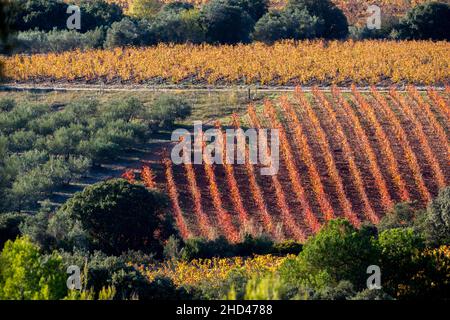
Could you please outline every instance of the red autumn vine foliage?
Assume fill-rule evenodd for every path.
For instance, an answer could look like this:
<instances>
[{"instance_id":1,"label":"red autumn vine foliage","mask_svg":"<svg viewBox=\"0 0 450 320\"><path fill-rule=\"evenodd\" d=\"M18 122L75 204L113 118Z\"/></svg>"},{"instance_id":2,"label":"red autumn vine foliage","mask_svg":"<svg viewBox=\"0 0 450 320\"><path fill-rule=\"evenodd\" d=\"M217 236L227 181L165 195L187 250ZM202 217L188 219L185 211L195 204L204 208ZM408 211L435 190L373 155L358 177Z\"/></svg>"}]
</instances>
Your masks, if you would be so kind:
<instances>
[{"instance_id":1,"label":"red autumn vine foliage","mask_svg":"<svg viewBox=\"0 0 450 320\"><path fill-rule=\"evenodd\" d=\"M338 217L345 217L357 227L367 220L375 223L397 202L408 201L423 205L437 193L440 186L449 184L448 156L449 116L448 105L450 90L445 91L431 88L421 92L416 87L407 87L406 91L382 91L372 87L365 93L352 85L351 90L341 90L334 86L330 92L324 92L315 87L310 93L297 88L293 95L286 94L274 101L265 101L262 109L251 104L244 114L232 114L227 125L234 128L240 154L245 156L245 161L239 164L185 163L175 166L167 156L163 162L165 171L157 176L165 179L165 189L172 204L172 214L183 238L202 236L210 240L222 235L232 242L241 241L245 231L255 235L267 234L277 240L290 238L302 241L315 232L328 220ZM250 163L249 156L252 146L247 142L248 136L247 128L265 129L270 128L278 129L281 164L278 173L273 176L263 176L259 170L263 165ZM126 170L121 176L133 183L143 184L149 189L156 188L156 174L145 164L141 170ZM228 152L225 126L216 120L217 137L224 161ZM263 163L268 163L273 143L269 143L267 150L258 155ZM192 150L186 149L187 157Z\"/></svg>"},{"instance_id":2,"label":"red autumn vine foliage","mask_svg":"<svg viewBox=\"0 0 450 320\"><path fill-rule=\"evenodd\" d=\"M145 165L144 165L141 170L140 175L143 182L145 186L149 189L156 189L157 187L156 181L155 180L156 176L155 175L149 166Z\"/></svg>"},{"instance_id":3,"label":"red autumn vine foliage","mask_svg":"<svg viewBox=\"0 0 450 320\"><path fill-rule=\"evenodd\" d=\"M136 177L135 173L132 169L128 169L120 176L124 179L133 184L136 183Z\"/></svg>"}]
</instances>

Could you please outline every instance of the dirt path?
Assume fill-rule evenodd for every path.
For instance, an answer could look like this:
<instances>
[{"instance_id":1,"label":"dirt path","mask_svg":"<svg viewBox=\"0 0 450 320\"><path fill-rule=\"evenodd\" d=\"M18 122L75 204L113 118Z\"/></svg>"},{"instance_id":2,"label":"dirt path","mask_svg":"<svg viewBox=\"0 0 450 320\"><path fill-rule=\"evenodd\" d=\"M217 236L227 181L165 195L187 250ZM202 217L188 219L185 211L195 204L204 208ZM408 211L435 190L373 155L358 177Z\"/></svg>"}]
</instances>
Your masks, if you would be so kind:
<instances>
[{"instance_id":1,"label":"dirt path","mask_svg":"<svg viewBox=\"0 0 450 320\"><path fill-rule=\"evenodd\" d=\"M74 91L90 91L113 92L219 92L242 91L253 94L257 92L291 92L296 88L292 86L257 86L253 85L247 86L207 86L185 85L159 85L155 86L141 85L95 85L91 84L87 85L77 84L60 84L56 85L52 83L29 84L25 83L5 83L0 86L0 91L31 91L52 92L59 91L63 92ZM377 90L381 92L385 92L389 91L389 87L377 86ZM363 92L370 92L370 87L358 87L358 91ZM348 87L340 87L341 92L352 92ZM330 91L331 87L327 86L323 87L319 86L322 91ZM398 86L396 91L405 92L405 86ZM421 91L425 91L427 87L423 86L416 86L417 90ZM301 87L304 92L311 92L311 87ZM441 92L446 89L443 87L431 87Z\"/></svg>"}]
</instances>

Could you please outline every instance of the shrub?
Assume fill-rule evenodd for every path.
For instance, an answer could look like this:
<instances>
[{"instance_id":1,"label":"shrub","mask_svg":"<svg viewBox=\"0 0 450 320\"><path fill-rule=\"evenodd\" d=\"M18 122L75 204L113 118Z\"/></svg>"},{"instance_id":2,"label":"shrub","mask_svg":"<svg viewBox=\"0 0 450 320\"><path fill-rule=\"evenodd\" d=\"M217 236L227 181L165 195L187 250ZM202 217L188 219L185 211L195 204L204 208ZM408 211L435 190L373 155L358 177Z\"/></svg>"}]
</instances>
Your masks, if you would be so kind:
<instances>
[{"instance_id":1,"label":"shrub","mask_svg":"<svg viewBox=\"0 0 450 320\"><path fill-rule=\"evenodd\" d=\"M322 289L315 292L311 298L311 299L316 300L350 300L355 294L354 288L352 283L348 281L340 281L337 285L333 286L328 286Z\"/></svg>"},{"instance_id":2,"label":"shrub","mask_svg":"<svg viewBox=\"0 0 450 320\"><path fill-rule=\"evenodd\" d=\"M348 22L343 12L330 0L289 0L286 10L290 11L291 10L300 9L298 10L306 9L310 15L319 19L320 23L316 29L316 36L321 38L330 39L342 39L348 36Z\"/></svg>"},{"instance_id":3,"label":"shrub","mask_svg":"<svg viewBox=\"0 0 450 320\"><path fill-rule=\"evenodd\" d=\"M128 18L125 18L118 22L114 22L111 26L107 31L106 35L106 39L104 43L104 48L109 48L129 46L134 46L139 44L141 40L141 35L139 30L137 24Z\"/></svg>"},{"instance_id":4,"label":"shrub","mask_svg":"<svg viewBox=\"0 0 450 320\"><path fill-rule=\"evenodd\" d=\"M187 42L194 43L201 43L204 39L204 32L200 23L200 13L197 9L185 10L180 9L178 10L162 10L151 23L150 32L151 36L156 42L179 43L183 43Z\"/></svg>"},{"instance_id":5,"label":"shrub","mask_svg":"<svg viewBox=\"0 0 450 320\"><path fill-rule=\"evenodd\" d=\"M23 31L31 29L36 29L45 31L49 31L55 28L62 29L66 28L66 21L68 17L66 13L67 5L63 2L59 0L52 1L42 0L18 0L17 5L17 10L14 10L11 17L13 30Z\"/></svg>"},{"instance_id":6,"label":"shrub","mask_svg":"<svg viewBox=\"0 0 450 320\"><path fill-rule=\"evenodd\" d=\"M282 284L280 278L274 275L269 275L262 277L254 276L247 282L244 299L247 300L280 300L281 296Z\"/></svg>"},{"instance_id":7,"label":"shrub","mask_svg":"<svg viewBox=\"0 0 450 320\"><path fill-rule=\"evenodd\" d=\"M121 8L116 4L112 3L108 3L103 0L94 0L92 1L83 1L80 5L80 9L82 12L81 30L84 32L98 28L104 26L109 27L115 22L119 21L123 18L123 14Z\"/></svg>"},{"instance_id":8,"label":"shrub","mask_svg":"<svg viewBox=\"0 0 450 320\"><path fill-rule=\"evenodd\" d=\"M255 22L259 20L264 14L266 14L269 8L269 1L267 0L231 0L229 1L232 5L240 7L247 12L250 16Z\"/></svg>"},{"instance_id":9,"label":"shrub","mask_svg":"<svg viewBox=\"0 0 450 320\"><path fill-rule=\"evenodd\" d=\"M50 217L53 213L49 201L44 201L39 210L36 214L26 216L23 222L20 226L20 230L21 234L27 237L34 243L40 246L40 248L46 252L50 252L52 249L56 249L55 244L54 238L48 233L48 225Z\"/></svg>"},{"instance_id":10,"label":"shrub","mask_svg":"<svg viewBox=\"0 0 450 320\"><path fill-rule=\"evenodd\" d=\"M446 187L446 188L440 191L438 195L428 206L425 217L424 226L424 232L427 239L428 243L434 246L445 245L450 244L450 187Z\"/></svg>"},{"instance_id":11,"label":"shrub","mask_svg":"<svg viewBox=\"0 0 450 320\"><path fill-rule=\"evenodd\" d=\"M0 255L0 299L28 300L32 299L47 300L61 299L65 296L67 291L66 284L66 274L62 267L62 261L61 256L56 253L46 257L41 254L39 248L28 240L25 236L24 238L19 238L14 241L7 241Z\"/></svg>"},{"instance_id":12,"label":"shrub","mask_svg":"<svg viewBox=\"0 0 450 320\"><path fill-rule=\"evenodd\" d=\"M26 219L27 215L22 213L4 213L0 215L0 250L4 245L8 239L14 241L21 234L19 226Z\"/></svg>"},{"instance_id":13,"label":"shrub","mask_svg":"<svg viewBox=\"0 0 450 320\"><path fill-rule=\"evenodd\" d=\"M395 296L399 288L409 282L417 270L417 265L414 259L424 247L424 240L411 228L402 229L398 228L396 229L390 229L380 233L377 245L379 248L381 258L380 265L382 276L383 289L389 294Z\"/></svg>"},{"instance_id":14,"label":"shrub","mask_svg":"<svg viewBox=\"0 0 450 320\"><path fill-rule=\"evenodd\" d=\"M250 35L253 29L255 22L246 11L230 2L222 0L212 0L203 6L201 10L201 17L202 25L206 33L206 40L211 43L231 44L250 41Z\"/></svg>"},{"instance_id":15,"label":"shrub","mask_svg":"<svg viewBox=\"0 0 450 320\"><path fill-rule=\"evenodd\" d=\"M187 10L191 10L194 9L194 6L190 3L178 1L173 1L175 2L171 2L164 5L161 10L160 13L165 12L179 13Z\"/></svg>"},{"instance_id":16,"label":"shrub","mask_svg":"<svg viewBox=\"0 0 450 320\"><path fill-rule=\"evenodd\" d=\"M314 287L314 282L320 282L325 279L323 282L329 287L331 282L336 284L344 280L351 281L357 290L365 286L367 277L366 270L368 266L378 262L378 252L376 247L373 242L373 233L369 228L355 229L347 220L337 219L329 222L314 236L310 238L304 245L302 251L295 262L290 262L291 267L286 267L286 277L291 279L298 277L297 282L304 282L312 284ZM304 276L311 277L312 280L303 278Z\"/></svg>"},{"instance_id":17,"label":"shrub","mask_svg":"<svg viewBox=\"0 0 450 320\"><path fill-rule=\"evenodd\" d=\"M103 44L105 37L103 28L97 28L97 29L83 33L72 30L58 30L54 29L48 32L36 30L26 31L20 32L13 37L12 41L14 45L14 53L27 53L31 54L53 52L59 52L79 49L83 50L88 49L100 48Z\"/></svg>"},{"instance_id":18,"label":"shrub","mask_svg":"<svg viewBox=\"0 0 450 320\"><path fill-rule=\"evenodd\" d=\"M255 40L267 43L271 43L283 39L293 39L298 40L312 38L316 36L320 20L316 17L311 16L306 9L295 9L289 10L273 11L266 14L256 23L253 37Z\"/></svg>"},{"instance_id":19,"label":"shrub","mask_svg":"<svg viewBox=\"0 0 450 320\"><path fill-rule=\"evenodd\" d=\"M159 127L162 128L168 128L172 127L175 121L184 119L191 115L191 111L192 109L191 105L181 98L171 95L167 94L163 94L158 96L152 104L147 116L153 121L153 128L155 129Z\"/></svg>"},{"instance_id":20,"label":"shrub","mask_svg":"<svg viewBox=\"0 0 450 320\"><path fill-rule=\"evenodd\" d=\"M400 285L397 292L397 297L403 299L440 300L444 300L448 299L450 287L450 246L446 245L433 249L425 249L413 259L416 266L416 271L409 281Z\"/></svg>"},{"instance_id":21,"label":"shrub","mask_svg":"<svg viewBox=\"0 0 450 320\"><path fill-rule=\"evenodd\" d=\"M302 251L303 245L299 243L292 240L287 240L280 243L277 243L273 245L272 253L278 255L282 256L286 255L291 254L297 255Z\"/></svg>"},{"instance_id":22,"label":"shrub","mask_svg":"<svg viewBox=\"0 0 450 320\"><path fill-rule=\"evenodd\" d=\"M398 203L383 217L377 227L379 231L383 231L388 229L399 228L406 228L413 227L422 218L423 214L420 210L415 209L408 203Z\"/></svg>"},{"instance_id":23,"label":"shrub","mask_svg":"<svg viewBox=\"0 0 450 320\"><path fill-rule=\"evenodd\" d=\"M3 112L9 112L13 110L16 105L16 103L14 99L6 98L1 98L0 101L0 111Z\"/></svg>"},{"instance_id":24,"label":"shrub","mask_svg":"<svg viewBox=\"0 0 450 320\"><path fill-rule=\"evenodd\" d=\"M400 21L398 26L393 31L393 37L399 39L450 40L450 5L446 3L432 2L422 4L418 5L409 10L406 14Z\"/></svg>"},{"instance_id":25,"label":"shrub","mask_svg":"<svg viewBox=\"0 0 450 320\"><path fill-rule=\"evenodd\" d=\"M364 289L364 290L357 293L352 299L353 300L394 300L392 296L389 295L381 289L377 289L373 290L369 289Z\"/></svg>"},{"instance_id":26,"label":"shrub","mask_svg":"<svg viewBox=\"0 0 450 320\"><path fill-rule=\"evenodd\" d=\"M83 289L93 293L94 298L98 295L104 286L111 285L113 276L114 274L131 275L142 281L142 277L136 274L134 268L129 266L132 264L144 264L146 265L154 262L153 257L137 251L129 251L119 256L108 256L104 253L100 251L95 251L92 253L76 250L72 253L62 252L63 263L65 267L72 265L77 265L84 271L82 275L84 277L83 282ZM133 288L122 288L124 282L118 281L119 277L116 276L116 284L122 283L120 285L119 291L126 290L130 291ZM116 298L120 299L122 294L116 295Z\"/></svg>"},{"instance_id":27,"label":"shrub","mask_svg":"<svg viewBox=\"0 0 450 320\"><path fill-rule=\"evenodd\" d=\"M26 151L32 148L37 138L37 135L32 131L20 130L16 132L9 136L9 145L8 147L10 151L15 152L21 152Z\"/></svg>"},{"instance_id":28,"label":"shrub","mask_svg":"<svg viewBox=\"0 0 450 320\"><path fill-rule=\"evenodd\" d=\"M129 270L121 269L112 275L111 283L117 290L116 299L128 299L151 300L173 300L186 299L188 296L183 289L178 289L169 278L161 277L157 277L151 282L138 271L129 268Z\"/></svg>"},{"instance_id":29,"label":"shrub","mask_svg":"<svg viewBox=\"0 0 450 320\"><path fill-rule=\"evenodd\" d=\"M150 191L139 185L133 185L122 179L116 179L97 183L86 188L81 192L77 193L62 206L53 219L59 216L64 216L74 222L79 222L80 226L84 229L93 245L106 253L119 254L130 249L161 253L161 239L156 238L156 234L160 229L167 200L163 195L155 191Z\"/></svg>"},{"instance_id":30,"label":"shrub","mask_svg":"<svg viewBox=\"0 0 450 320\"><path fill-rule=\"evenodd\" d=\"M159 11L162 8L163 4L161 1L157 0L134 0L130 8L130 14L135 17L141 19L150 19L156 15Z\"/></svg>"}]
</instances>

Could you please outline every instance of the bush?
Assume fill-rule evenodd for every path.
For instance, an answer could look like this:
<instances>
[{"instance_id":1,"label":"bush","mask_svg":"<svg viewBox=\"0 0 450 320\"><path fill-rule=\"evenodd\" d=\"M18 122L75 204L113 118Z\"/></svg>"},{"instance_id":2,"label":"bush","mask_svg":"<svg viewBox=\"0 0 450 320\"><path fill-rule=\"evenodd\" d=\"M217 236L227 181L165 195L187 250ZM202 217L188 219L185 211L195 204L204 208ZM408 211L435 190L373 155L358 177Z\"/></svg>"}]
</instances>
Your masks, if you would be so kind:
<instances>
[{"instance_id":1,"label":"bush","mask_svg":"<svg viewBox=\"0 0 450 320\"><path fill-rule=\"evenodd\" d=\"M36 30L20 32L12 39L15 53L27 53L31 54L53 52L60 52L78 49L84 50L89 49L99 48L102 46L105 39L105 33L102 27L97 29L83 33L72 30L58 30L54 29L48 32Z\"/></svg>"},{"instance_id":2,"label":"bush","mask_svg":"<svg viewBox=\"0 0 450 320\"><path fill-rule=\"evenodd\" d=\"M203 6L201 10L201 17L202 25L206 33L206 40L211 43L229 44L233 44L241 42L249 42L251 33L255 22L246 11L230 2L223 0L212 0Z\"/></svg>"},{"instance_id":3,"label":"bush","mask_svg":"<svg viewBox=\"0 0 450 320\"><path fill-rule=\"evenodd\" d=\"M140 30L137 24L128 18L125 18L118 22L114 22L111 26L107 31L106 35L106 39L104 43L104 48L109 48L129 46L135 46L140 44L142 35Z\"/></svg>"},{"instance_id":4,"label":"bush","mask_svg":"<svg viewBox=\"0 0 450 320\"><path fill-rule=\"evenodd\" d=\"M123 14L121 8L116 4L112 3L108 3L103 0L95 0L91 1L83 1L80 5L80 9L82 13L81 24L81 31L84 32L95 29L102 26L109 27L115 22L119 21L123 18Z\"/></svg>"},{"instance_id":5,"label":"bush","mask_svg":"<svg viewBox=\"0 0 450 320\"><path fill-rule=\"evenodd\" d=\"M191 111L192 109L191 105L181 98L171 95L167 94L163 94L158 96L152 104L151 108L148 113L147 117L153 120L153 129L162 128L171 128L176 120L181 120L186 118L191 115Z\"/></svg>"},{"instance_id":6,"label":"bush","mask_svg":"<svg viewBox=\"0 0 450 320\"><path fill-rule=\"evenodd\" d=\"M229 1L232 5L237 6L241 8L246 11L255 22L259 20L264 14L266 14L269 8L269 1L267 0L229 0Z\"/></svg>"},{"instance_id":7,"label":"bush","mask_svg":"<svg viewBox=\"0 0 450 320\"><path fill-rule=\"evenodd\" d=\"M55 240L48 232L48 225L50 217L53 213L52 208L48 200L41 205L41 207L37 213L32 215L28 215L20 226L20 230L21 234L27 237L34 243L40 246L40 248L46 252L51 252L51 250L55 249Z\"/></svg>"},{"instance_id":8,"label":"bush","mask_svg":"<svg viewBox=\"0 0 450 320\"><path fill-rule=\"evenodd\" d=\"M317 18L320 22L316 29L316 37L328 39L343 39L347 37L348 33L348 22L343 12L330 0L289 0L286 10L289 11L306 9L311 16Z\"/></svg>"},{"instance_id":9,"label":"bush","mask_svg":"<svg viewBox=\"0 0 450 320\"><path fill-rule=\"evenodd\" d=\"M0 299L27 300L33 299L48 300L62 299L66 294L67 290L66 285L66 274L62 266L62 257L56 253L46 257L41 254L39 248L31 242L27 237L17 239L13 242L7 241L0 255Z\"/></svg>"},{"instance_id":10,"label":"bush","mask_svg":"<svg viewBox=\"0 0 450 320\"><path fill-rule=\"evenodd\" d=\"M9 112L13 110L16 105L16 103L14 99L6 98L1 98L0 101L0 111L3 112Z\"/></svg>"},{"instance_id":11,"label":"bush","mask_svg":"<svg viewBox=\"0 0 450 320\"><path fill-rule=\"evenodd\" d=\"M157 0L134 0L131 5L130 10L130 14L134 17L141 19L149 19L149 20L155 16L159 11L162 8L163 4L161 1Z\"/></svg>"},{"instance_id":12,"label":"bush","mask_svg":"<svg viewBox=\"0 0 450 320\"><path fill-rule=\"evenodd\" d=\"M66 217L74 223L78 223L87 234L90 241L94 247L111 254L120 254L130 249L161 253L162 251L161 243L164 239L155 238L162 225L164 210L167 205L167 200L163 195L155 191L148 191L145 187L138 185L133 185L122 179L116 179L94 184L86 188L81 192L77 193L63 205L52 219Z\"/></svg>"},{"instance_id":13,"label":"bush","mask_svg":"<svg viewBox=\"0 0 450 320\"><path fill-rule=\"evenodd\" d=\"M269 12L265 15L256 23L253 37L255 40L267 43L271 43L283 39L293 39L297 40L313 38L317 35L317 30L321 21L316 17L311 16L306 9L295 9Z\"/></svg>"},{"instance_id":14,"label":"bush","mask_svg":"<svg viewBox=\"0 0 450 320\"><path fill-rule=\"evenodd\" d=\"M380 265L382 276L383 289L390 295L395 296L400 287L408 283L417 271L417 265L414 259L424 248L424 240L411 228L400 229L398 228L384 231L380 233L377 245L379 248L381 258Z\"/></svg>"},{"instance_id":15,"label":"bush","mask_svg":"<svg viewBox=\"0 0 450 320\"><path fill-rule=\"evenodd\" d=\"M340 281L346 280L351 282L357 290L366 286L366 280L367 276L366 271L368 266L378 262L378 251L373 242L373 233L369 228L355 229L347 220L337 219L329 222L314 236L313 236L304 244L303 249L295 261L286 262L284 269L284 277L288 282L292 281L313 287L320 287L324 284L329 287L333 282L336 286Z\"/></svg>"},{"instance_id":16,"label":"bush","mask_svg":"<svg viewBox=\"0 0 450 320\"><path fill-rule=\"evenodd\" d=\"M181 12L194 9L194 6L190 3L178 1L173 1L175 2L171 2L164 5L161 10L160 13L167 12L177 13L181 13Z\"/></svg>"},{"instance_id":17,"label":"bush","mask_svg":"<svg viewBox=\"0 0 450 320\"><path fill-rule=\"evenodd\" d=\"M66 13L67 5L63 2L59 0L50 1L46 0L17 0L17 10L14 10L11 16L13 30L23 31L31 29L36 29L44 31L49 31L55 28L60 29L66 28L66 21L68 17Z\"/></svg>"},{"instance_id":18,"label":"bush","mask_svg":"<svg viewBox=\"0 0 450 320\"><path fill-rule=\"evenodd\" d=\"M337 285L333 286L328 286L314 293L313 297L310 299L317 300L350 300L355 294L354 288L352 283L348 281L340 281Z\"/></svg>"},{"instance_id":19,"label":"bush","mask_svg":"<svg viewBox=\"0 0 450 320\"><path fill-rule=\"evenodd\" d=\"M20 224L24 222L27 216L26 214L20 213L5 213L0 215L0 249L2 249L6 241L10 240L14 241L21 233L19 228Z\"/></svg>"},{"instance_id":20,"label":"bush","mask_svg":"<svg viewBox=\"0 0 450 320\"><path fill-rule=\"evenodd\" d=\"M178 289L169 278L161 277L157 277L151 282L138 271L129 268L129 270L122 269L112 275L111 283L117 290L116 299L160 300L172 300L187 299L188 297L187 293L182 289Z\"/></svg>"},{"instance_id":21,"label":"bush","mask_svg":"<svg viewBox=\"0 0 450 320\"><path fill-rule=\"evenodd\" d=\"M379 231L397 228L407 228L412 227L416 224L420 223L420 219L422 219L423 213L419 210L414 209L409 203L398 203L383 217L377 227Z\"/></svg>"},{"instance_id":22,"label":"bush","mask_svg":"<svg viewBox=\"0 0 450 320\"><path fill-rule=\"evenodd\" d=\"M82 276L84 276L83 282L85 290L93 292L94 297L107 285L111 285L112 281L113 275L121 273L122 275L133 274L137 278L142 281L142 277L139 275L135 275L135 269L129 264L146 265L154 262L153 257L138 251L129 251L119 256L108 256L100 251L95 251L92 253L76 250L72 253L62 252L63 263L65 267L72 265L76 265L80 267L80 269L85 270ZM121 298L122 289L126 290L126 288L119 287L119 294L116 294L116 298ZM116 276L116 284L121 283L121 287L124 283L119 281L119 277ZM128 288L130 291L132 288Z\"/></svg>"},{"instance_id":23,"label":"bush","mask_svg":"<svg viewBox=\"0 0 450 320\"><path fill-rule=\"evenodd\" d=\"M197 9L185 10L180 8L176 10L163 9L154 19L151 24L149 33L151 34L151 38L155 40L155 42L178 43L200 43L206 39L200 21L200 13Z\"/></svg>"},{"instance_id":24,"label":"bush","mask_svg":"<svg viewBox=\"0 0 450 320\"><path fill-rule=\"evenodd\" d=\"M450 187L446 187L446 188L440 191L438 195L429 205L427 209L425 218L424 227L424 232L428 243L433 246L447 245L450 244Z\"/></svg>"},{"instance_id":25,"label":"bush","mask_svg":"<svg viewBox=\"0 0 450 320\"><path fill-rule=\"evenodd\" d=\"M406 14L400 21L398 26L394 28L392 36L397 39L407 39L440 40L450 40L450 5L446 3L432 2L421 4L416 6L411 9Z\"/></svg>"},{"instance_id":26,"label":"bush","mask_svg":"<svg viewBox=\"0 0 450 320\"><path fill-rule=\"evenodd\" d=\"M394 300L393 297L384 292L382 289L377 289L373 290L369 289L365 289L365 290L359 292L351 299L354 300Z\"/></svg>"}]
</instances>

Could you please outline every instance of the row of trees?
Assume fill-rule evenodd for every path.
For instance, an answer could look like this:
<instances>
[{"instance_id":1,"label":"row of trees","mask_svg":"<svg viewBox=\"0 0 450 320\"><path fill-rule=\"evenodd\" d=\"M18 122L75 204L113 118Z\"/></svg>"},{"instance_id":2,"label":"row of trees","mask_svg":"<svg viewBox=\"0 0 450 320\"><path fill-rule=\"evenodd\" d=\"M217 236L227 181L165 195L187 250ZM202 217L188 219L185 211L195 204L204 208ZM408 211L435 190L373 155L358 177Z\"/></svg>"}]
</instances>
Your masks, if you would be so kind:
<instances>
[{"instance_id":1,"label":"row of trees","mask_svg":"<svg viewBox=\"0 0 450 320\"><path fill-rule=\"evenodd\" d=\"M183 119L191 113L191 106L185 101L175 96L162 95L153 101L151 106L146 106L137 99L118 100L106 105L92 100L74 102L66 106L54 106L31 103L23 103L17 104L14 100L6 99L0 101L0 194L2 198L0 205L0 211L17 210L31 210L36 207L37 201L45 199L55 190L87 174L90 168L106 161L113 161L131 147L149 138L152 132L162 127L170 127L176 119Z\"/></svg>"},{"instance_id":2,"label":"row of trees","mask_svg":"<svg viewBox=\"0 0 450 320\"><path fill-rule=\"evenodd\" d=\"M79 1L82 14L81 32L65 30L67 15L64 10L68 7L61 1L27 0L20 0L17 8L10 13L10 24L12 29L20 31L11 41L17 52L32 52L60 51L78 48L84 49L105 47L153 45L161 42L172 43L209 43L230 44L242 42L261 41L268 43L283 39L311 39L315 38L334 39L343 39L349 36L349 28L345 14L329 0L289 0L286 6L279 10L268 10L268 0L211 0L198 9L188 3L176 2L164 5L154 0L135 0L129 17L124 15L116 4L108 4L102 0L88 1ZM382 30L371 30L366 27L361 28L351 27L351 35L355 38L430 39L438 40L450 39L449 24L450 6L445 3L431 2L413 7L401 20L383 18Z\"/></svg>"}]
</instances>

